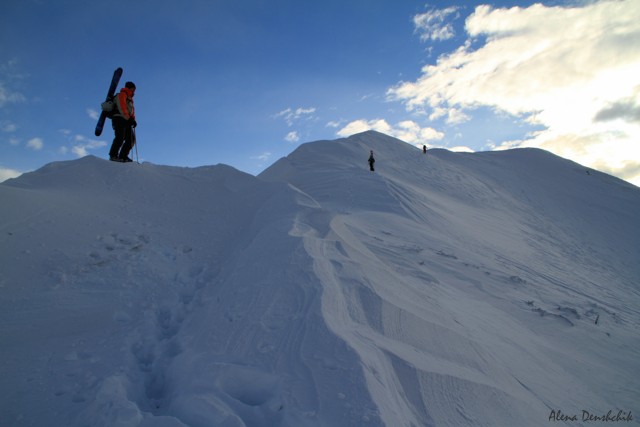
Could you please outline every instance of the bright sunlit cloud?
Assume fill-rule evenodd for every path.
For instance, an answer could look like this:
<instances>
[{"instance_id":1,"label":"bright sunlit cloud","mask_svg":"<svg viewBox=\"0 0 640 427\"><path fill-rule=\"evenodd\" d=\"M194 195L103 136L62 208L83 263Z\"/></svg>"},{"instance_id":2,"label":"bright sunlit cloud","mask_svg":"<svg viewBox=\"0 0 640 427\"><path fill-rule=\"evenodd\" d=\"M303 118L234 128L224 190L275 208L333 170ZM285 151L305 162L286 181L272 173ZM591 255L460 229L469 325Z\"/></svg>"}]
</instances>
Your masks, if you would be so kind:
<instances>
[{"instance_id":1,"label":"bright sunlit cloud","mask_svg":"<svg viewBox=\"0 0 640 427\"><path fill-rule=\"evenodd\" d=\"M8 179L15 178L21 175L21 172L18 171L13 169L8 168L0 167L0 182L3 182Z\"/></svg>"},{"instance_id":2,"label":"bright sunlit cloud","mask_svg":"<svg viewBox=\"0 0 640 427\"><path fill-rule=\"evenodd\" d=\"M458 8L454 6L439 10L433 10L414 16L413 20L415 27L415 32L420 33L420 37L422 41L434 40L444 40L452 38L455 34L455 32L451 23L447 21L448 16L457 12Z\"/></svg>"},{"instance_id":3,"label":"bright sunlit cloud","mask_svg":"<svg viewBox=\"0 0 640 427\"><path fill-rule=\"evenodd\" d=\"M422 112L434 118L448 115L450 122L461 122L472 116L475 108L488 106L501 114L507 113L533 125L541 126L543 130L518 140L495 144L495 148L526 146L540 147L590 166L604 170L640 185L640 127L638 98L640 84L640 2L636 0L594 2L581 7L550 7L539 4L526 8L494 9L487 5L478 6L467 19L465 27L469 39L455 51L441 55L435 63L424 67L420 78L412 82L402 82L388 91L389 98L402 101L409 112Z\"/></svg>"},{"instance_id":4,"label":"bright sunlit cloud","mask_svg":"<svg viewBox=\"0 0 640 427\"><path fill-rule=\"evenodd\" d=\"M337 136L346 137L358 133L373 130L395 137L409 143L416 145L429 145L434 141L442 139L444 134L429 127L421 127L418 123L409 120L400 122L393 126L383 119L367 120L360 119L349 123L337 132Z\"/></svg>"}]
</instances>

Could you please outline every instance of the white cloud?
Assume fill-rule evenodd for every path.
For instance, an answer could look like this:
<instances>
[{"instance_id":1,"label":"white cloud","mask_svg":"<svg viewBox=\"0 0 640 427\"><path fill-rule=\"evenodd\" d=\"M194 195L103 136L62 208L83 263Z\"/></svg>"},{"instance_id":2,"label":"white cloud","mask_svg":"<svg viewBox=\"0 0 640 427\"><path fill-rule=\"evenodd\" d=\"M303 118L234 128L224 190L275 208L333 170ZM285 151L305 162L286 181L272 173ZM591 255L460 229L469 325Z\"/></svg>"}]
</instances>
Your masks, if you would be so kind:
<instances>
[{"instance_id":1,"label":"white cloud","mask_svg":"<svg viewBox=\"0 0 640 427\"><path fill-rule=\"evenodd\" d=\"M442 117L446 117L445 122L448 124L453 125L462 123L468 121L471 117L462 110L457 108L447 108L435 107L429 117L430 120L434 120L438 119Z\"/></svg>"},{"instance_id":2,"label":"white cloud","mask_svg":"<svg viewBox=\"0 0 640 427\"><path fill-rule=\"evenodd\" d=\"M96 110L91 108L87 108L87 110L86 110L89 117L94 120L98 120L100 115L100 113Z\"/></svg>"},{"instance_id":3,"label":"white cloud","mask_svg":"<svg viewBox=\"0 0 640 427\"><path fill-rule=\"evenodd\" d=\"M18 126L14 123L10 121L4 121L0 122L0 128L3 132L10 133L15 132L18 128Z\"/></svg>"},{"instance_id":4,"label":"white cloud","mask_svg":"<svg viewBox=\"0 0 640 427\"><path fill-rule=\"evenodd\" d=\"M289 142L298 142L300 139L300 137L297 131L293 131L291 132L290 132L285 136L285 140Z\"/></svg>"},{"instance_id":5,"label":"white cloud","mask_svg":"<svg viewBox=\"0 0 640 427\"><path fill-rule=\"evenodd\" d=\"M539 125L543 130L515 144L541 147L589 166L606 170L640 185L640 182L640 152L640 124L637 100L640 81L640 8L638 0L605 0L586 4L581 7L552 7L536 4L527 8L493 9L489 6L478 6L472 15L467 18L465 27L470 39L456 50L439 57L436 64L424 66L421 77L413 82L402 82L388 91L390 98L404 102L409 111L428 112L433 117L442 117L450 111L456 112L448 121L461 120L476 107L487 106L500 113L508 113L530 124Z\"/></svg>"},{"instance_id":6,"label":"white cloud","mask_svg":"<svg viewBox=\"0 0 640 427\"><path fill-rule=\"evenodd\" d=\"M61 146L58 150L60 154L66 154L70 151L78 157L83 157L89 155L91 150L95 150L103 147L107 145L106 142L88 138L81 134L74 134L72 130L66 129L60 129L59 132L68 140L70 147L66 146Z\"/></svg>"},{"instance_id":7,"label":"white cloud","mask_svg":"<svg viewBox=\"0 0 640 427\"><path fill-rule=\"evenodd\" d=\"M26 77L17 71L18 60L13 59L1 64L0 65L0 108L10 104L25 103L27 98L15 88L18 82Z\"/></svg>"},{"instance_id":8,"label":"white cloud","mask_svg":"<svg viewBox=\"0 0 640 427\"><path fill-rule=\"evenodd\" d=\"M326 125L326 127L337 128L341 126L344 121L340 120L341 121L329 121Z\"/></svg>"},{"instance_id":9,"label":"white cloud","mask_svg":"<svg viewBox=\"0 0 640 427\"><path fill-rule=\"evenodd\" d=\"M8 179L17 177L21 175L22 173L16 170L2 167L0 167L0 182L2 182Z\"/></svg>"},{"instance_id":10,"label":"white cloud","mask_svg":"<svg viewBox=\"0 0 640 427\"><path fill-rule=\"evenodd\" d=\"M452 24L446 21L449 15L457 12L458 8L456 7L448 7L448 8L436 10L431 10L425 13L419 14L414 16L413 19L416 33L420 33L420 38L422 41L435 40L446 40L454 37L455 33Z\"/></svg>"},{"instance_id":11,"label":"white cloud","mask_svg":"<svg viewBox=\"0 0 640 427\"><path fill-rule=\"evenodd\" d=\"M79 157L83 157L89 155L89 150L94 150L103 147L107 145L105 141L92 140L78 134L74 136L74 141L78 143L78 144L72 146L71 149L72 153Z\"/></svg>"},{"instance_id":12,"label":"white cloud","mask_svg":"<svg viewBox=\"0 0 640 427\"><path fill-rule=\"evenodd\" d=\"M264 152L256 156L249 157L253 160L258 160L258 162L257 167L261 168L265 166L270 159L273 153L269 152Z\"/></svg>"},{"instance_id":13,"label":"white cloud","mask_svg":"<svg viewBox=\"0 0 640 427\"><path fill-rule=\"evenodd\" d=\"M265 152L261 154L260 155L251 157L251 159L256 159L261 161L265 161L269 160L272 155L272 153L270 152Z\"/></svg>"},{"instance_id":14,"label":"white cloud","mask_svg":"<svg viewBox=\"0 0 640 427\"><path fill-rule=\"evenodd\" d=\"M26 101L26 97L22 94L16 91L6 87L5 83L0 81L0 107L4 107L5 105L18 103L22 103Z\"/></svg>"},{"instance_id":15,"label":"white cloud","mask_svg":"<svg viewBox=\"0 0 640 427\"><path fill-rule=\"evenodd\" d=\"M453 146L455 147L451 147L447 148L448 150L456 152L461 152L472 153L475 151L471 148L466 146Z\"/></svg>"},{"instance_id":16,"label":"white cloud","mask_svg":"<svg viewBox=\"0 0 640 427\"><path fill-rule=\"evenodd\" d=\"M295 113L297 115L295 116L299 116L305 114L310 114L315 112L316 110L315 106L310 108L305 109L303 108L298 108Z\"/></svg>"},{"instance_id":17,"label":"white cloud","mask_svg":"<svg viewBox=\"0 0 640 427\"><path fill-rule=\"evenodd\" d=\"M375 130L379 132L391 135L391 127L384 119L366 120L361 119L350 122L336 133L338 136L345 137L370 130Z\"/></svg>"},{"instance_id":18,"label":"white cloud","mask_svg":"<svg viewBox=\"0 0 640 427\"><path fill-rule=\"evenodd\" d=\"M42 138L36 138L38 137L30 139L27 143L26 142L27 147L35 151L37 151L41 150L44 146L44 142Z\"/></svg>"},{"instance_id":19,"label":"white cloud","mask_svg":"<svg viewBox=\"0 0 640 427\"><path fill-rule=\"evenodd\" d=\"M294 110L290 107L274 115L275 118L283 118L289 126L293 126L294 122L301 119L306 118L306 119L313 118L313 113L315 113L316 109L315 107L303 108L298 108Z\"/></svg>"},{"instance_id":20,"label":"white cloud","mask_svg":"<svg viewBox=\"0 0 640 427\"><path fill-rule=\"evenodd\" d=\"M89 155L89 154L88 150L92 148L97 148L86 145L76 145L71 148L72 153L74 154L78 157L83 157Z\"/></svg>"},{"instance_id":21,"label":"white cloud","mask_svg":"<svg viewBox=\"0 0 640 427\"><path fill-rule=\"evenodd\" d=\"M279 112L274 115L275 118L287 116L287 115L291 114L292 110L290 107L286 109Z\"/></svg>"},{"instance_id":22,"label":"white cloud","mask_svg":"<svg viewBox=\"0 0 640 427\"><path fill-rule=\"evenodd\" d=\"M397 138L412 144L427 144L435 140L439 140L443 138L444 134L429 127L422 128L419 124L409 120L400 122L393 126L383 119L365 120L360 119L349 123L337 132L337 136L345 137L370 130L374 130Z\"/></svg>"}]
</instances>

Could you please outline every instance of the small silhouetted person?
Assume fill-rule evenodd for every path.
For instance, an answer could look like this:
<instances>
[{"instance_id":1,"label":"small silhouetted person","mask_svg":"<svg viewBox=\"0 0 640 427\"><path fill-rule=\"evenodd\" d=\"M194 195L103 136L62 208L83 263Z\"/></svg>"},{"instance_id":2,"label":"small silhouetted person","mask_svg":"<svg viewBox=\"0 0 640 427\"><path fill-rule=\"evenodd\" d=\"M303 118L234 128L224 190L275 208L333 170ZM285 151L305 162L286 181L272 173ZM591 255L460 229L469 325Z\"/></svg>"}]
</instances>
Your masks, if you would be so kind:
<instances>
[{"instance_id":1,"label":"small silhouetted person","mask_svg":"<svg viewBox=\"0 0 640 427\"><path fill-rule=\"evenodd\" d=\"M374 166L375 160L372 149L370 152L370 155L368 161L370 167L370 171L374 171Z\"/></svg>"},{"instance_id":2,"label":"small silhouetted person","mask_svg":"<svg viewBox=\"0 0 640 427\"><path fill-rule=\"evenodd\" d=\"M423 154L426 154L427 153L427 149L426 145L423 145Z\"/></svg>"}]
</instances>

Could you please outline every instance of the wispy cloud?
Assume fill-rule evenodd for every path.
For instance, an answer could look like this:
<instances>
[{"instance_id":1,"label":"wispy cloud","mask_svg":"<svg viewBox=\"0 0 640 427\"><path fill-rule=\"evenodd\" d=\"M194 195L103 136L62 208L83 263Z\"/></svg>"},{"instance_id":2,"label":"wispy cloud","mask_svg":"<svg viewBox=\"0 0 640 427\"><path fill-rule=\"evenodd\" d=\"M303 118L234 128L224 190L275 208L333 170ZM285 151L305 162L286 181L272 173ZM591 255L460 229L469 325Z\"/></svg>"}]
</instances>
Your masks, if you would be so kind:
<instances>
[{"instance_id":1,"label":"wispy cloud","mask_svg":"<svg viewBox=\"0 0 640 427\"><path fill-rule=\"evenodd\" d=\"M41 151L44 146L44 142L42 138L37 137L31 139L27 141L26 146L31 149L35 151Z\"/></svg>"},{"instance_id":2,"label":"wispy cloud","mask_svg":"<svg viewBox=\"0 0 640 427\"><path fill-rule=\"evenodd\" d=\"M3 107L9 104L21 103L26 101L26 97L19 92L15 91L10 88L8 88L4 82L0 81L0 107Z\"/></svg>"},{"instance_id":3,"label":"wispy cloud","mask_svg":"<svg viewBox=\"0 0 640 427\"><path fill-rule=\"evenodd\" d=\"M341 126L344 122L344 120L336 120L334 121L329 121L326 125L326 127L335 128L337 128Z\"/></svg>"},{"instance_id":4,"label":"wispy cloud","mask_svg":"<svg viewBox=\"0 0 640 427\"><path fill-rule=\"evenodd\" d=\"M488 106L498 113L511 115L526 123L539 126L544 129L510 146L538 146L593 167L597 165L640 185L640 175L634 165L640 165L640 124L637 101L640 74L640 3L636 0L603 0L576 7L552 7L536 4L527 8L495 9L485 5L478 6L466 22L467 42L454 51L439 57L436 64L424 66L421 77L412 82L402 82L388 91L390 98L403 102L409 111L426 113L434 118L454 110L461 120L477 107ZM439 22L425 18L425 22Z\"/></svg>"},{"instance_id":5,"label":"wispy cloud","mask_svg":"<svg viewBox=\"0 0 640 427\"><path fill-rule=\"evenodd\" d=\"M86 110L89 117L94 120L98 120L100 113L96 110L91 108L87 108L87 110Z\"/></svg>"},{"instance_id":6,"label":"wispy cloud","mask_svg":"<svg viewBox=\"0 0 640 427\"><path fill-rule=\"evenodd\" d=\"M2 120L4 121L0 121L0 130L2 130L2 132L8 133L12 133L17 131L18 127L15 123L12 122L7 120Z\"/></svg>"},{"instance_id":7,"label":"wispy cloud","mask_svg":"<svg viewBox=\"0 0 640 427\"><path fill-rule=\"evenodd\" d=\"M259 161L258 162L257 167L262 168L268 163L272 156L272 152L264 152L256 156L251 156L250 159Z\"/></svg>"},{"instance_id":8,"label":"wispy cloud","mask_svg":"<svg viewBox=\"0 0 640 427\"><path fill-rule=\"evenodd\" d=\"M288 125L288 126L292 126L297 121L301 119L308 119L313 117L313 115L316 111L315 107L293 109L289 107L290 108L285 109L274 115L275 118L283 118Z\"/></svg>"},{"instance_id":9,"label":"wispy cloud","mask_svg":"<svg viewBox=\"0 0 640 427\"><path fill-rule=\"evenodd\" d=\"M265 161L269 160L272 155L273 154L269 152L265 152L261 154L260 155L251 157L253 159L262 160L260 161Z\"/></svg>"},{"instance_id":10,"label":"wispy cloud","mask_svg":"<svg viewBox=\"0 0 640 427\"><path fill-rule=\"evenodd\" d=\"M455 36L455 32L452 23L447 21L450 15L455 14L454 18L458 18L457 10L459 8L454 6L443 9L434 9L414 16L413 21L415 28L415 32L420 34L420 39L423 41L437 41L450 39Z\"/></svg>"},{"instance_id":11,"label":"wispy cloud","mask_svg":"<svg viewBox=\"0 0 640 427\"><path fill-rule=\"evenodd\" d=\"M17 65L17 60L11 60L4 63L0 64L0 108L5 107L6 105L26 102L27 98L16 87L16 83L23 79L25 77L16 71Z\"/></svg>"}]
</instances>

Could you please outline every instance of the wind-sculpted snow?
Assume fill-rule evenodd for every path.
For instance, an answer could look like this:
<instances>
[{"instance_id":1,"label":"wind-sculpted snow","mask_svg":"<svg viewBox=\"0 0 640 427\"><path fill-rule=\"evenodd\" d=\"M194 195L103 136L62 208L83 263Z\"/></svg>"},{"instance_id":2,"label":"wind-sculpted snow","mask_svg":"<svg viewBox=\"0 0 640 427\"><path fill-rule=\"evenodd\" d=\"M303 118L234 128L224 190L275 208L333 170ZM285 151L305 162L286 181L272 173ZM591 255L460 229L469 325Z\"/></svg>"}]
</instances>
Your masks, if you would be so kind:
<instances>
[{"instance_id":1,"label":"wind-sculpted snow","mask_svg":"<svg viewBox=\"0 0 640 427\"><path fill-rule=\"evenodd\" d=\"M294 426L537 426L559 421L571 425L599 425L582 419L585 414L621 416L640 415L640 390L634 373L640 371L640 264L640 189L537 149L468 154L431 150L426 155L407 144L373 131L345 139L304 144L255 178L223 165L191 169L143 164L118 164L91 157L53 164L0 185L0 362L0 426ZM369 149L376 155L376 173L367 169Z\"/></svg>"}]
</instances>

